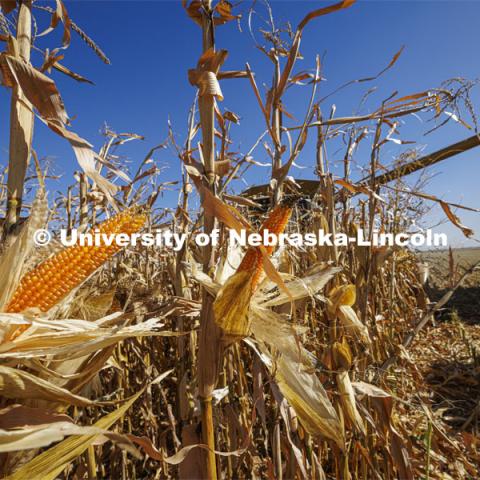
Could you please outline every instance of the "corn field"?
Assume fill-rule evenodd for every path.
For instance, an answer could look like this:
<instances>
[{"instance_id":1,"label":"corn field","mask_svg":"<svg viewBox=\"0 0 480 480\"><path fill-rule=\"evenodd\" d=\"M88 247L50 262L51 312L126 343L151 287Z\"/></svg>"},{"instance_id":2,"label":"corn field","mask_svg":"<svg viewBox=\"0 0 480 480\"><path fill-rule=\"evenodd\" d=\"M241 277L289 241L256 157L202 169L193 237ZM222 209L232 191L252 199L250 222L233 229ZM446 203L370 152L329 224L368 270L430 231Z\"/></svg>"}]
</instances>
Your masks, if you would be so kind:
<instances>
[{"instance_id":1,"label":"corn field","mask_svg":"<svg viewBox=\"0 0 480 480\"><path fill-rule=\"evenodd\" d=\"M464 210L480 212L477 206L458 205L428 191L428 167L480 145L474 106L469 95L476 82L456 77L421 92L393 93L371 113L340 117L324 98L322 58L302 58L303 31L357 6L350 0L331 5L311 3L297 27L280 28L275 20L275 2L233 5L225 0L182 0L167 7L182 9L198 39L198 63L185 74L181 87L193 93L183 132L169 124L169 137L132 167L123 162L122 147L140 136L104 129L105 144L98 151L75 131L51 71L79 82L89 81L63 64L73 36L108 65L110 59L69 14L64 1L0 0L1 80L10 97L8 165L2 165L0 199L2 210L0 277L0 478L9 479L204 479L478 479L480 456L480 331L477 324L464 325L449 305L464 286L479 289L478 260L459 266L451 249L441 289L428 283L424 258L411 247L362 245L266 246L242 247L229 242L229 231L301 235L322 230L328 234L365 232L370 240L376 232L395 235L413 229L432 205L439 205L445 219L469 238L475 233L459 219ZM271 85L262 84L249 63L231 71L223 68L228 55L214 34L252 16L255 8L263 11L268 26L254 32L254 22L247 21L271 70ZM465 138L432 153L408 144L399 159L384 153L392 139L403 146L401 127L417 116L428 121L428 129L448 129L453 121L470 131ZM48 162L36 155L33 128L40 123L70 144L79 169L65 187L48 176ZM240 115L223 108L222 84L236 81L239 94L255 98L263 130L247 152L237 152L235 134ZM138 244L62 245L59 231L112 235L169 232L187 239L178 249ZM294 179L292 168L301 157L307 141L315 143L315 166L307 180ZM157 148L167 148L182 180L169 180L153 158ZM269 183L237 188L247 173L264 167L257 158L269 158ZM288 114L289 88L303 89L305 110L301 121ZM386 72L396 68L401 48L375 75L350 81L371 86ZM44 51L36 46L37 37L61 31L62 45ZM370 154L362 166L363 180L352 180L359 145ZM343 176L333 175L331 152L341 144ZM454 393L460 398L449 417L437 404ZM39 247L34 240L41 228L53 233L50 244ZM454 359L462 367L431 366L429 359ZM200 245L193 240L197 234L213 235L217 230L218 241ZM165 204L165 191L178 192L178 204ZM43 65L32 62L32 52L41 53ZM472 307L478 323L478 301Z\"/></svg>"}]
</instances>

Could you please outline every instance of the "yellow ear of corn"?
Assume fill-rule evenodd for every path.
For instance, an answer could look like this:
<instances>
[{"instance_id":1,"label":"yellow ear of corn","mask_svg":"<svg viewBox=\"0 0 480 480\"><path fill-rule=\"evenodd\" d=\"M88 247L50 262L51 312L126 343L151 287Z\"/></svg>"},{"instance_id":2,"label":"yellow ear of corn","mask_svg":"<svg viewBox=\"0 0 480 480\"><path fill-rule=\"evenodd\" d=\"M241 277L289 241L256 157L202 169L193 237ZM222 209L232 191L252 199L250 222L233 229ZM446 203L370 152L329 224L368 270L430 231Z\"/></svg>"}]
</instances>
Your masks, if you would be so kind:
<instances>
[{"instance_id":1,"label":"yellow ear of corn","mask_svg":"<svg viewBox=\"0 0 480 480\"><path fill-rule=\"evenodd\" d=\"M356 301L356 286L352 284L348 284L337 287L334 287L329 293L329 309L331 313L335 313L340 306L353 306Z\"/></svg>"},{"instance_id":2,"label":"yellow ear of corn","mask_svg":"<svg viewBox=\"0 0 480 480\"><path fill-rule=\"evenodd\" d=\"M237 272L248 271L252 276L252 289L254 291L260 282L263 274L263 263L262 254L259 248L255 247L250 247L247 251L240 265L237 270ZM290 206L282 204L275 208L262 225L259 234L267 230L271 233L278 234L283 233L290 218L292 210ZM272 254L275 249L275 246L266 246L265 249L268 254Z\"/></svg>"},{"instance_id":3,"label":"yellow ear of corn","mask_svg":"<svg viewBox=\"0 0 480 480\"><path fill-rule=\"evenodd\" d=\"M232 339L245 337L249 334L250 323L248 317L248 312L251 299L262 278L264 271L262 253L258 247L250 247L247 251L235 274L230 277L219 292L214 304L214 312L217 325L221 327L224 333L224 337ZM266 230L277 235L283 232L289 220L292 210L291 206L287 204L279 204L272 212L263 224L259 233ZM274 252L275 246L268 246L264 248L269 255Z\"/></svg>"},{"instance_id":4,"label":"yellow ear of corn","mask_svg":"<svg viewBox=\"0 0 480 480\"><path fill-rule=\"evenodd\" d=\"M55 305L77 286L81 283L121 248L114 241L111 245L93 246L82 246L78 244L64 249L45 261L29 272L22 278L7 307L6 312L14 313L23 311L28 308L36 307L45 312ZM146 220L146 216L134 210L129 209L105 221L89 233L97 232L101 234L118 234L123 233L131 235L141 229Z\"/></svg>"}]
</instances>

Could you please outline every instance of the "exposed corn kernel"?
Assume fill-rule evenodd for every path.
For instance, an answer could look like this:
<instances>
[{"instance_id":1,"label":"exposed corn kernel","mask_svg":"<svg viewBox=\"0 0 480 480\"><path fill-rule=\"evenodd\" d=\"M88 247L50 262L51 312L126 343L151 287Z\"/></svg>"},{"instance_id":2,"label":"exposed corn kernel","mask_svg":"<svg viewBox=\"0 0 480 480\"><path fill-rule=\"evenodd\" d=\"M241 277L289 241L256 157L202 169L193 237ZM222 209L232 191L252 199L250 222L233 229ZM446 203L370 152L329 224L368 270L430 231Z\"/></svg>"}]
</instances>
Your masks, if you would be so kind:
<instances>
[{"instance_id":1,"label":"exposed corn kernel","mask_svg":"<svg viewBox=\"0 0 480 480\"><path fill-rule=\"evenodd\" d=\"M86 279L109 258L121 249L114 241L111 246L95 246L83 247L77 244L61 251L45 261L24 276L5 311L12 313L20 312L28 308L36 307L45 312L54 306L72 290ZM125 233L130 235L141 229L146 220L146 216L134 210L129 209L109 219L92 229L90 233L97 229L100 234L114 234Z\"/></svg>"},{"instance_id":2,"label":"exposed corn kernel","mask_svg":"<svg viewBox=\"0 0 480 480\"><path fill-rule=\"evenodd\" d=\"M242 261L237 270L237 272L247 271L252 273L252 291L254 291L260 282L260 281L264 272L262 254L259 247L250 247L247 251ZM279 204L272 212L262 225L259 234L266 230L276 235L283 233L290 218L292 211L291 205L286 204ZM265 249L268 254L272 254L275 248L274 246L266 246Z\"/></svg>"}]
</instances>

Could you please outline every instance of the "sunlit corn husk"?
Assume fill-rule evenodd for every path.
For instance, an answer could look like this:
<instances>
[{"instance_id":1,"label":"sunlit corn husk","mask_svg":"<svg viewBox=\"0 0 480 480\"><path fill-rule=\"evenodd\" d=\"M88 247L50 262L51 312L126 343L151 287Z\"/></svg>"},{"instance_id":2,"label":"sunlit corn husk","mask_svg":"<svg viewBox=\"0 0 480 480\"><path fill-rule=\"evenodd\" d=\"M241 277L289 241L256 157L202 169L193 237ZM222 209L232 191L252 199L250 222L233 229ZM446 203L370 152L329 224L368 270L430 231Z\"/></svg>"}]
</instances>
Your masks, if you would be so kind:
<instances>
[{"instance_id":1,"label":"sunlit corn husk","mask_svg":"<svg viewBox=\"0 0 480 480\"><path fill-rule=\"evenodd\" d=\"M341 342L335 342L332 348L332 351L334 362L337 368L347 370L351 368L353 360L351 351L348 342L344 336Z\"/></svg>"},{"instance_id":2,"label":"sunlit corn husk","mask_svg":"<svg viewBox=\"0 0 480 480\"><path fill-rule=\"evenodd\" d=\"M30 308L35 307L45 312L55 305L85 280L98 268L121 249L115 242L108 246L84 246L76 245L64 249L42 263L24 276L6 308L6 312L20 312ZM101 234L118 234L122 233L131 234L141 229L146 220L145 214L138 213L134 210L127 210L98 225L91 233L97 230Z\"/></svg>"},{"instance_id":3,"label":"sunlit corn husk","mask_svg":"<svg viewBox=\"0 0 480 480\"><path fill-rule=\"evenodd\" d=\"M240 339L248 335L250 324L248 313L251 299L261 280L264 272L262 251L256 247L250 247L247 251L235 274L231 276L220 290L214 304L215 322L221 327L225 338L232 341L236 339ZM272 212L260 229L260 233L266 230L277 235L283 232L289 220L292 210L291 206L287 204L279 204ZM264 248L267 254L271 254L275 246L269 246Z\"/></svg>"},{"instance_id":4,"label":"sunlit corn husk","mask_svg":"<svg viewBox=\"0 0 480 480\"><path fill-rule=\"evenodd\" d=\"M340 449L344 450L344 433L336 412L329 399L321 383L315 374L305 371L304 367L282 355L276 363L276 373L275 378L279 386L282 393L296 412L303 426L311 435L318 436L329 439L335 442Z\"/></svg>"},{"instance_id":5,"label":"sunlit corn husk","mask_svg":"<svg viewBox=\"0 0 480 480\"><path fill-rule=\"evenodd\" d=\"M355 285L349 284L337 287L336 287L329 292L329 301L330 299L329 308L330 312L334 313L340 306L354 306L356 299L356 290Z\"/></svg>"},{"instance_id":6,"label":"sunlit corn husk","mask_svg":"<svg viewBox=\"0 0 480 480\"><path fill-rule=\"evenodd\" d=\"M259 307L254 304L250 314L252 321L252 332L257 340L274 348L280 355L276 362L267 350L261 347L261 358L274 375L281 391L289 403L295 410L302 425L311 435L320 436L334 441L342 450L344 446L344 436L342 427L335 410L323 386L315 373L314 360L311 355L301 344L296 334L300 333L300 329L286 322L282 316L269 309Z\"/></svg>"},{"instance_id":7,"label":"sunlit corn husk","mask_svg":"<svg viewBox=\"0 0 480 480\"><path fill-rule=\"evenodd\" d=\"M285 317L269 309L257 306L254 302L249 314L251 325L251 331L256 339L274 347L276 351L293 358L297 361L299 361L310 367L312 366L310 358L306 351L298 342L298 335L306 331L305 327L295 326L285 320Z\"/></svg>"},{"instance_id":8,"label":"sunlit corn husk","mask_svg":"<svg viewBox=\"0 0 480 480\"><path fill-rule=\"evenodd\" d=\"M216 323L222 328L226 337L241 338L248 335L249 331L250 321L248 317L248 312L251 298L253 293L252 288L252 277L250 273L246 271L236 273L230 277L220 291L214 304L214 310Z\"/></svg>"},{"instance_id":9,"label":"sunlit corn husk","mask_svg":"<svg viewBox=\"0 0 480 480\"><path fill-rule=\"evenodd\" d=\"M14 242L6 246L0 258L0 311L4 311L4 308L9 301L16 289L24 272L27 271L29 262L34 244L33 240L35 231L45 227L48 213L48 204L44 188L40 187L33 202L28 220L22 229L19 235L15 238Z\"/></svg>"},{"instance_id":10,"label":"sunlit corn husk","mask_svg":"<svg viewBox=\"0 0 480 480\"><path fill-rule=\"evenodd\" d=\"M356 285L348 284L342 286L336 287L329 292L329 298L328 309L331 315L337 315L343 326L347 334L359 338L363 344L367 346L371 344L368 328L361 322L352 307L355 303L356 299Z\"/></svg>"},{"instance_id":11,"label":"sunlit corn husk","mask_svg":"<svg viewBox=\"0 0 480 480\"><path fill-rule=\"evenodd\" d=\"M117 322L124 324L127 318L119 312L106 317L114 324L105 326L100 323L72 319L68 319L52 322L47 319L35 318L16 325L28 325L28 330L17 336L14 340L0 344L0 360L14 359L19 361L23 359L40 358L55 355L56 360L79 358L116 343L127 338L151 336L173 336L182 335L182 333L161 329L164 325L161 318L152 318L146 321L124 326L118 326ZM0 315L0 325L3 320L7 315Z\"/></svg>"},{"instance_id":12,"label":"sunlit corn husk","mask_svg":"<svg viewBox=\"0 0 480 480\"><path fill-rule=\"evenodd\" d=\"M316 299L325 300L323 296L318 293L334 275L343 269L340 267L328 267L317 273L301 278L296 279L288 283L288 289L290 293L290 296L283 292L273 298L258 302L264 307L269 307L278 306L293 301L315 296Z\"/></svg>"},{"instance_id":13,"label":"sunlit corn husk","mask_svg":"<svg viewBox=\"0 0 480 480\"><path fill-rule=\"evenodd\" d=\"M363 420L358 411L356 404L354 391L349 376L348 371L342 371L336 374L337 387L338 386L342 407L345 415L353 426L359 431L364 434L366 434L365 426Z\"/></svg>"},{"instance_id":14,"label":"sunlit corn husk","mask_svg":"<svg viewBox=\"0 0 480 480\"><path fill-rule=\"evenodd\" d=\"M349 306L345 306L341 305L337 311L338 317L346 330L347 333L353 336L356 336L367 346L371 344L371 341L368 329L360 320L353 309Z\"/></svg>"}]
</instances>

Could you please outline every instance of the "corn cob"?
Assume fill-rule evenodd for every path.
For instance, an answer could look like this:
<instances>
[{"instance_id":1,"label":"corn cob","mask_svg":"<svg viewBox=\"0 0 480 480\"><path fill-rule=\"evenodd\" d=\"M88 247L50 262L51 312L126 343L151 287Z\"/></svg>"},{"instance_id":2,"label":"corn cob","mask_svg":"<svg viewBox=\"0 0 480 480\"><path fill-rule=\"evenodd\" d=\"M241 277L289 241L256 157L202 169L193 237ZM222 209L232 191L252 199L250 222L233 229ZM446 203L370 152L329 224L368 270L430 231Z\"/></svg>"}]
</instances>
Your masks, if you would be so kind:
<instances>
[{"instance_id":1,"label":"corn cob","mask_svg":"<svg viewBox=\"0 0 480 480\"><path fill-rule=\"evenodd\" d=\"M98 268L112 256L121 249L115 242L110 245L92 246L82 246L78 244L64 249L45 261L29 272L22 278L7 307L6 312L14 313L23 311L28 308L36 307L45 312L49 310L86 279ZM107 220L89 232L109 235L123 233L131 235L141 229L146 220L145 214L139 213L134 209L129 209Z\"/></svg>"},{"instance_id":2,"label":"corn cob","mask_svg":"<svg viewBox=\"0 0 480 480\"><path fill-rule=\"evenodd\" d=\"M228 342L248 335L250 324L248 317L248 312L251 299L262 278L264 271L262 252L259 247L250 247L247 251L235 274L230 277L219 292L214 304L215 322L222 328L224 340ZM282 203L276 207L262 225L259 234L267 230L276 235L283 233L292 212L291 200ZM275 246L266 246L265 249L268 255L273 253Z\"/></svg>"},{"instance_id":3,"label":"corn cob","mask_svg":"<svg viewBox=\"0 0 480 480\"><path fill-rule=\"evenodd\" d=\"M247 271L252 277L251 283L252 293L255 291L259 284L263 274L263 255L258 247L250 247L247 251L238 268L236 273ZM288 204L284 203L276 207L262 225L259 232L261 234L267 230L271 233L278 235L278 234L283 233L289 220L292 210ZM264 246L265 250L267 254L271 255L275 249L275 246Z\"/></svg>"}]
</instances>

